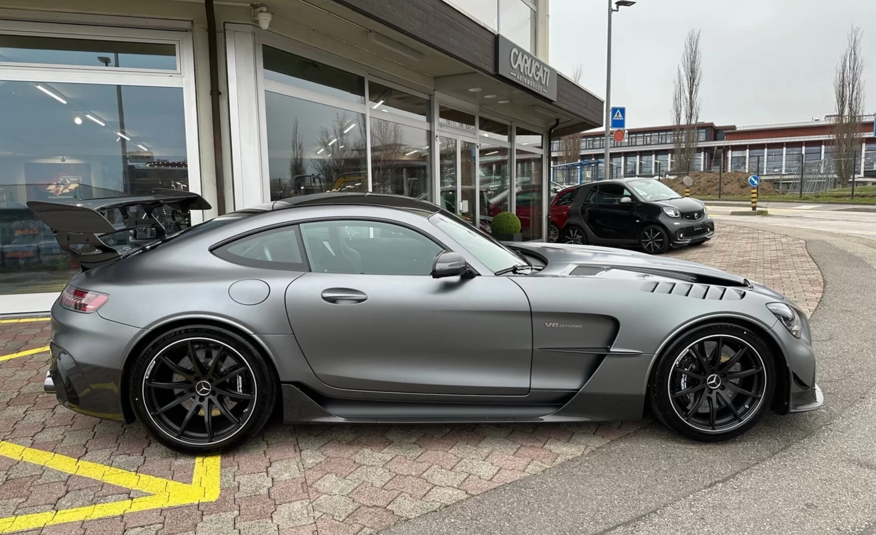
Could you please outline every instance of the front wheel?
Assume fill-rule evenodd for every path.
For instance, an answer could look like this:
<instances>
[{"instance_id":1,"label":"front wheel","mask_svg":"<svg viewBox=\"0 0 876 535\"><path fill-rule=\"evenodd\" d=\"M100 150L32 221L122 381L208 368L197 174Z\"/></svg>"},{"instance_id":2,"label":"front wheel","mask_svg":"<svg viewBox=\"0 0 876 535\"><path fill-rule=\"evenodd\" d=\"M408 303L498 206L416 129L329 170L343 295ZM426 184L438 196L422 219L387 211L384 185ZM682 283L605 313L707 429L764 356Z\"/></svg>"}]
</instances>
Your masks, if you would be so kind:
<instances>
[{"instance_id":1,"label":"front wheel","mask_svg":"<svg viewBox=\"0 0 876 535\"><path fill-rule=\"evenodd\" d=\"M644 251L650 254L660 254L666 252L669 248L669 237L667 232L660 225L650 225L642 230L639 237L639 244Z\"/></svg>"},{"instance_id":2,"label":"front wheel","mask_svg":"<svg viewBox=\"0 0 876 535\"><path fill-rule=\"evenodd\" d=\"M201 454L225 450L241 443L262 429L271 413L276 395L276 384L271 370L254 346L236 334L210 326L194 326L172 330L155 340L138 356L130 375L131 403L139 420L156 439L169 448L189 454Z\"/></svg>"},{"instance_id":3,"label":"front wheel","mask_svg":"<svg viewBox=\"0 0 876 535\"><path fill-rule=\"evenodd\" d=\"M652 408L659 419L671 429L696 440L713 442L733 438L752 428L770 407L776 382L776 374L772 355L763 340L749 329L730 324L714 324L695 329L677 341L659 357L649 387L649 395Z\"/></svg>"}]
</instances>

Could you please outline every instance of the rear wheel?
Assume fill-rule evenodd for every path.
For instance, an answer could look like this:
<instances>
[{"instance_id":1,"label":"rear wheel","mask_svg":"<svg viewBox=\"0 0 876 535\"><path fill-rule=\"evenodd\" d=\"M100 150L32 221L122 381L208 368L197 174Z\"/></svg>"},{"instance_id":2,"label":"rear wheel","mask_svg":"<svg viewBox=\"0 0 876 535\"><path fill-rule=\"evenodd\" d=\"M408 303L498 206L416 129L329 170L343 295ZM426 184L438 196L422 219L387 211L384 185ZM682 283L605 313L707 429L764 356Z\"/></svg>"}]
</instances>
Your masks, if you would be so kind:
<instances>
[{"instance_id":1,"label":"rear wheel","mask_svg":"<svg viewBox=\"0 0 876 535\"><path fill-rule=\"evenodd\" d=\"M263 427L271 413L276 395L276 386L271 370L253 345L233 333L210 326L195 326L173 330L152 342L136 361L130 377L131 402L139 420L159 442L174 450L195 454L200 454L228 449L246 440Z\"/></svg>"},{"instance_id":2,"label":"rear wheel","mask_svg":"<svg viewBox=\"0 0 876 535\"><path fill-rule=\"evenodd\" d=\"M745 328L729 324L716 324L695 329L674 343L658 360L649 388L651 405L659 419L670 428L693 439L704 441L721 441L740 435L754 426L769 408L775 387L776 375L773 359L767 346L759 336Z\"/></svg>"},{"instance_id":3,"label":"rear wheel","mask_svg":"<svg viewBox=\"0 0 876 535\"><path fill-rule=\"evenodd\" d=\"M583 229L580 227L573 225L568 226L562 231L561 242L568 244L588 244L587 239Z\"/></svg>"},{"instance_id":4,"label":"rear wheel","mask_svg":"<svg viewBox=\"0 0 876 535\"><path fill-rule=\"evenodd\" d=\"M552 243L558 242L560 238L560 231L558 227L554 223L550 223L549 227L548 236L548 241Z\"/></svg>"},{"instance_id":5,"label":"rear wheel","mask_svg":"<svg viewBox=\"0 0 876 535\"><path fill-rule=\"evenodd\" d=\"M641 231L639 239L639 244L644 251L650 254L660 254L666 252L669 247L669 237L667 232L659 225L650 225Z\"/></svg>"}]
</instances>

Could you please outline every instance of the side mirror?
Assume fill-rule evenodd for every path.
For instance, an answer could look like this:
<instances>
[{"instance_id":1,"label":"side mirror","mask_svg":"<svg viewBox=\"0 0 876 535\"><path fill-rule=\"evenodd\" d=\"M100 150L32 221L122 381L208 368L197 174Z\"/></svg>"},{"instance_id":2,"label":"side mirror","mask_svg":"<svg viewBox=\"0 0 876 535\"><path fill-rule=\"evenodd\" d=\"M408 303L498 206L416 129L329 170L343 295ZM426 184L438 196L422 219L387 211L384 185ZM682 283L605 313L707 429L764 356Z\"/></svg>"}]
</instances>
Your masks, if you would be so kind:
<instances>
[{"instance_id":1,"label":"side mirror","mask_svg":"<svg viewBox=\"0 0 876 535\"><path fill-rule=\"evenodd\" d=\"M632 198L630 197L621 197L620 201L618 202L621 204L631 204L632 202Z\"/></svg>"},{"instance_id":2,"label":"side mirror","mask_svg":"<svg viewBox=\"0 0 876 535\"><path fill-rule=\"evenodd\" d=\"M468 266L464 257L458 253L445 251L437 255L433 262L432 271L432 277L436 279L441 278L459 276L463 276L468 270Z\"/></svg>"}]
</instances>

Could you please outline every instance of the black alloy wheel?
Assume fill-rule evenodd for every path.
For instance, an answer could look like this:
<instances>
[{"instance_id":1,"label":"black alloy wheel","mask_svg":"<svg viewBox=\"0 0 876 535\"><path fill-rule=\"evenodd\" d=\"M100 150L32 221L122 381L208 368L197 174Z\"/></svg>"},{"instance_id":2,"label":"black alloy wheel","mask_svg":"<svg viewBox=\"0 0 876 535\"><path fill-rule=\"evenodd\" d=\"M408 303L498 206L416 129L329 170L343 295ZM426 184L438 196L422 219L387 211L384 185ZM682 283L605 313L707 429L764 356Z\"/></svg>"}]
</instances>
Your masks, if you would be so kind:
<instances>
[{"instance_id":1,"label":"black alloy wheel","mask_svg":"<svg viewBox=\"0 0 876 535\"><path fill-rule=\"evenodd\" d=\"M661 227L656 225L651 225L642 230L639 241L641 246L644 251L650 254L659 254L665 252L669 247L669 240L667 232Z\"/></svg>"},{"instance_id":2,"label":"black alloy wheel","mask_svg":"<svg viewBox=\"0 0 876 535\"><path fill-rule=\"evenodd\" d=\"M560 235L560 230L555 224L551 223L549 226L548 236L547 238L549 243L555 243L559 241Z\"/></svg>"},{"instance_id":3,"label":"black alloy wheel","mask_svg":"<svg viewBox=\"0 0 876 535\"><path fill-rule=\"evenodd\" d=\"M750 331L734 325L720 325L700 329L673 345L658 363L656 377L651 386L652 403L659 418L672 429L699 440L715 441L734 437L748 430L760 419L771 403L775 382L774 364L768 349L761 339Z\"/></svg>"},{"instance_id":4,"label":"black alloy wheel","mask_svg":"<svg viewBox=\"0 0 876 535\"><path fill-rule=\"evenodd\" d=\"M162 337L150 346L136 363L131 382L132 403L140 420L159 441L173 449L193 453L201 453L226 449L245 440L263 427L271 410L275 396L275 383L269 370L257 351L249 343L233 334L209 327L177 330Z\"/></svg>"},{"instance_id":5,"label":"black alloy wheel","mask_svg":"<svg viewBox=\"0 0 876 535\"><path fill-rule=\"evenodd\" d=\"M578 244L580 245L587 244L587 239L583 229L577 226L571 225L563 229L561 239L562 243L571 244Z\"/></svg>"}]
</instances>

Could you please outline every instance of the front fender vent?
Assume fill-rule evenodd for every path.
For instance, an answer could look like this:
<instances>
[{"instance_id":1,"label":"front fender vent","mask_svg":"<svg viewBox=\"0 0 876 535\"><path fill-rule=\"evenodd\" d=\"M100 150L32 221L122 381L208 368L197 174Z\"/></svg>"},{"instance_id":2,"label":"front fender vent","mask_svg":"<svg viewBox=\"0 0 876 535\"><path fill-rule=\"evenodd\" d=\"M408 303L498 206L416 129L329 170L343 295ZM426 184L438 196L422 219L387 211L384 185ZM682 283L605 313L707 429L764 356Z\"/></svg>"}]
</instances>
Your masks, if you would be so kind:
<instances>
[{"instance_id":1,"label":"front fender vent","mask_svg":"<svg viewBox=\"0 0 876 535\"><path fill-rule=\"evenodd\" d=\"M647 282L641 287L644 292L674 295L699 299L718 300L741 300L745 297L746 292L738 289L715 285L695 284L681 282L677 283L669 282Z\"/></svg>"}]
</instances>

